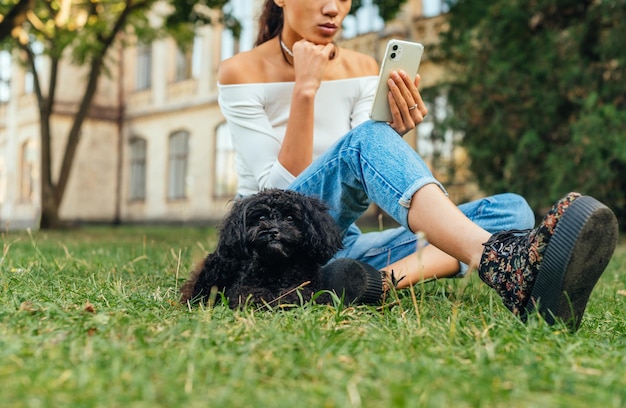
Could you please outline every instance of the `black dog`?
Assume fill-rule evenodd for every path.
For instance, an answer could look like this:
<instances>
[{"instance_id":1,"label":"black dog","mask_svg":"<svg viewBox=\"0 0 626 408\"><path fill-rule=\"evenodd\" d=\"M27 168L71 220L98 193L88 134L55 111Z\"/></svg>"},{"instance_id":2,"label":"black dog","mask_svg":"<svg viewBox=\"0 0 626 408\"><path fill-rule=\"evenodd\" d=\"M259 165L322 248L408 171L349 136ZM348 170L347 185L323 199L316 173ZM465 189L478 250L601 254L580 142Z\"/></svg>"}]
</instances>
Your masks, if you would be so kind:
<instances>
[{"instance_id":1,"label":"black dog","mask_svg":"<svg viewBox=\"0 0 626 408\"><path fill-rule=\"evenodd\" d=\"M299 304L301 300L308 301L325 286L322 280L321 267L327 263L342 246L342 236L323 201L290 190L269 189L236 202L220 227L220 236L216 250L205 258L181 289L181 303L206 302L213 287L221 291L228 300L231 308L239 307L247 303L258 304ZM330 295L322 291L316 301L327 303L331 301Z\"/></svg>"}]
</instances>

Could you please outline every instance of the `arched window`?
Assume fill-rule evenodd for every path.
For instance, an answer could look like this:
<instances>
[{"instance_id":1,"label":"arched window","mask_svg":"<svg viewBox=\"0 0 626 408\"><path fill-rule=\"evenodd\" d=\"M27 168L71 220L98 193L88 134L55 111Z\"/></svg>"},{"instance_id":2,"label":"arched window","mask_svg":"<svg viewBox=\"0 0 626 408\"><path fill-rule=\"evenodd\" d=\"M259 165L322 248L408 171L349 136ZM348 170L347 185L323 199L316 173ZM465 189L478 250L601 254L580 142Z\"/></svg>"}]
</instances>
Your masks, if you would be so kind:
<instances>
[{"instance_id":1,"label":"arched window","mask_svg":"<svg viewBox=\"0 0 626 408\"><path fill-rule=\"evenodd\" d=\"M189 133L186 131L177 131L171 135L169 140L168 193L168 199L180 199L186 197L186 181L189 150Z\"/></svg>"},{"instance_id":2,"label":"arched window","mask_svg":"<svg viewBox=\"0 0 626 408\"><path fill-rule=\"evenodd\" d=\"M0 51L0 104L8 102L10 99L11 69L11 54L7 51Z\"/></svg>"},{"instance_id":3,"label":"arched window","mask_svg":"<svg viewBox=\"0 0 626 408\"><path fill-rule=\"evenodd\" d=\"M229 58L238 53L252 48L256 39L255 14L255 0L230 0L223 8L224 16L231 16L237 19L241 26L241 30L239 38L235 38L230 30L226 26L223 31L221 38L221 60Z\"/></svg>"},{"instance_id":4,"label":"arched window","mask_svg":"<svg viewBox=\"0 0 626 408\"><path fill-rule=\"evenodd\" d=\"M146 169L147 147L147 143L145 139L139 137L135 137L130 140L129 149L129 166L130 170L129 185L129 199L132 201L143 201L146 197Z\"/></svg>"},{"instance_id":5,"label":"arched window","mask_svg":"<svg viewBox=\"0 0 626 408\"><path fill-rule=\"evenodd\" d=\"M29 203L34 200L35 188L35 184L37 176L37 170L36 166L37 160L37 153L34 140L30 139L21 145L20 154L20 202L25 203Z\"/></svg>"},{"instance_id":6,"label":"arched window","mask_svg":"<svg viewBox=\"0 0 626 408\"><path fill-rule=\"evenodd\" d=\"M216 197L227 197L231 198L236 194L237 184L237 178L235 164L235 152L232 143L231 135L225 122L216 127L216 145L214 195Z\"/></svg>"},{"instance_id":7,"label":"arched window","mask_svg":"<svg viewBox=\"0 0 626 408\"><path fill-rule=\"evenodd\" d=\"M200 75L202 50L202 38L197 35L194 38L193 44L189 45L185 48L177 47L176 62L175 81L183 81L189 79L196 78Z\"/></svg>"},{"instance_id":8,"label":"arched window","mask_svg":"<svg viewBox=\"0 0 626 408\"><path fill-rule=\"evenodd\" d=\"M0 209L5 202L6 202L7 198L7 176L5 156L4 149L0 147Z\"/></svg>"},{"instance_id":9,"label":"arched window","mask_svg":"<svg viewBox=\"0 0 626 408\"><path fill-rule=\"evenodd\" d=\"M149 89L151 86L152 72L151 68L152 64L152 44L138 44L136 50L137 55L136 68L135 90L139 91Z\"/></svg>"}]
</instances>

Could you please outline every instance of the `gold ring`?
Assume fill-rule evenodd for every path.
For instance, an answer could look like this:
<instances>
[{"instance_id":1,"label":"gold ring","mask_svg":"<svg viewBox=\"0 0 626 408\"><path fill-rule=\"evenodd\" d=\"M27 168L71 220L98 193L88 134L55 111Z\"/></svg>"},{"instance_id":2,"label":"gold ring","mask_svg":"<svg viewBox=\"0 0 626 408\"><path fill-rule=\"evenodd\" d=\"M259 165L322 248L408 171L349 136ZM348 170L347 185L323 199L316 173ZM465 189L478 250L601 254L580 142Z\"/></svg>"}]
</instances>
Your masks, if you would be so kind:
<instances>
[{"instance_id":1,"label":"gold ring","mask_svg":"<svg viewBox=\"0 0 626 408\"><path fill-rule=\"evenodd\" d=\"M409 110L413 110L417 108L418 106L417 102L416 104L412 105L414 106L409 107Z\"/></svg>"}]
</instances>

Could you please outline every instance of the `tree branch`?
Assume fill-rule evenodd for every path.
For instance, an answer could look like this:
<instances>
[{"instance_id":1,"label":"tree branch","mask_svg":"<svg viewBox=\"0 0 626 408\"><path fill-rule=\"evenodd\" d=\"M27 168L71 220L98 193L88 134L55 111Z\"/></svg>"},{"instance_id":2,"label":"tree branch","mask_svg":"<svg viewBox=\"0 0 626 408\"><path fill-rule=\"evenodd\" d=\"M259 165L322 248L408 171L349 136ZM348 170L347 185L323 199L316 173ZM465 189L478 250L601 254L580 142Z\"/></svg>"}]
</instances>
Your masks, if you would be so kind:
<instances>
[{"instance_id":1,"label":"tree branch","mask_svg":"<svg viewBox=\"0 0 626 408\"><path fill-rule=\"evenodd\" d=\"M9 36L12 30L17 26L21 25L25 19L25 15L27 11L33 8L34 4L34 0L19 0L19 2L5 15L3 20L0 23L0 41Z\"/></svg>"}]
</instances>

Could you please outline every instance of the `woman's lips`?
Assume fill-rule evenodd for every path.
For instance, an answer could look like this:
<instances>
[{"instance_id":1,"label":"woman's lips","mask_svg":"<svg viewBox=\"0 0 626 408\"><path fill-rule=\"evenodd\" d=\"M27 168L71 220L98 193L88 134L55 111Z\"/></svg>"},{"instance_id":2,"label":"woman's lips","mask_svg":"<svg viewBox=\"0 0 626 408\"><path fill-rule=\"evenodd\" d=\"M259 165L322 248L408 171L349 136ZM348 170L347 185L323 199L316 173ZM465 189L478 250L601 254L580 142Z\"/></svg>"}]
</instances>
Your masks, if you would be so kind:
<instances>
[{"instance_id":1,"label":"woman's lips","mask_svg":"<svg viewBox=\"0 0 626 408\"><path fill-rule=\"evenodd\" d=\"M321 31L324 35L333 35L337 32L338 28L335 24L322 24L318 26Z\"/></svg>"}]
</instances>

